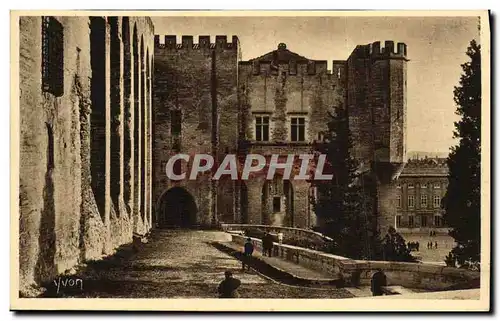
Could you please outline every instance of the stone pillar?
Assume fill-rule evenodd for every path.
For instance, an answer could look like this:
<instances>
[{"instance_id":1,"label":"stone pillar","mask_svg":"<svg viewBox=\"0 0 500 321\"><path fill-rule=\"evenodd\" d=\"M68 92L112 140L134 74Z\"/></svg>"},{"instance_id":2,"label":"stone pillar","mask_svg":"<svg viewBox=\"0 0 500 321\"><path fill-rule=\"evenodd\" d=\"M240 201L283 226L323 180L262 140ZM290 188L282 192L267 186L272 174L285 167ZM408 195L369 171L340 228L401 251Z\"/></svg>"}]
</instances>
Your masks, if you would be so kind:
<instances>
[{"instance_id":1,"label":"stone pillar","mask_svg":"<svg viewBox=\"0 0 500 321\"><path fill-rule=\"evenodd\" d=\"M247 211L248 219L248 224L262 224L262 196L263 178L251 178L246 181L248 192L248 207Z\"/></svg>"},{"instance_id":2,"label":"stone pillar","mask_svg":"<svg viewBox=\"0 0 500 321\"><path fill-rule=\"evenodd\" d=\"M110 100L106 98L105 103L105 146L101 147L106 149L105 156L105 198L104 223L106 238L104 252L108 254L112 253L110 221L110 208L111 204L110 181L110 177L111 151L110 147L111 139L111 117ZM105 97L110 97L110 26L106 22L105 50L106 56L105 54L106 64Z\"/></svg>"},{"instance_id":3,"label":"stone pillar","mask_svg":"<svg viewBox=\"0 0 500 321\"><path fill-rule=\"evenodd\" d=\"M308 203L309 185L310 184L303 180L294 180L293 183L293 191L294 203L293 210L294 208L293 218L293 222L292 220L293 227L307 228L308 216Z\"/></svg>"},{"instance_id":4,"label":"stone pillar","mask_svg":"<svg viewBox=\"0 0 500 321\"><path fill-rule=\"evenodd\" d=\"M395 189L391 183L384 183L378 182L377 186L378 204L378 224L380 232L383 237L387 232L389 227L391 226L395 227L394 220L396 213L396 204L395 204L398 191L399 190Z\"/></svg>"}]
</instances>

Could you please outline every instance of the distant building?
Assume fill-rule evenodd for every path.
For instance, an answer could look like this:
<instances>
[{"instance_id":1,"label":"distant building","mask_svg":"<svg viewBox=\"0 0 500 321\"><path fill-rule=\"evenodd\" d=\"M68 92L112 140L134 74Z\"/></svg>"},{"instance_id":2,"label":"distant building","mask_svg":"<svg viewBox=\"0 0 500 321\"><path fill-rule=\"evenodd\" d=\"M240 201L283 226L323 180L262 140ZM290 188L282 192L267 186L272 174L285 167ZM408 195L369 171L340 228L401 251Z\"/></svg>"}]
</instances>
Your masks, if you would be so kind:
<instances>
[{"instance_id":1,"label":"distant building","mask_svg":"<svg viewBox=\"0 0 500 321\"><path fill-rule=\"evenodd\" d=\"M448 169L445 158L425 158L423 159L410 159L399 177L394 183L395 194L394 207L394 225L399 231L406 232L421 232L446 228L443 216L444 211L441 207L442 200L445 195L448 182L447 177L448 173Z\"/></svg>"}]
</instances>

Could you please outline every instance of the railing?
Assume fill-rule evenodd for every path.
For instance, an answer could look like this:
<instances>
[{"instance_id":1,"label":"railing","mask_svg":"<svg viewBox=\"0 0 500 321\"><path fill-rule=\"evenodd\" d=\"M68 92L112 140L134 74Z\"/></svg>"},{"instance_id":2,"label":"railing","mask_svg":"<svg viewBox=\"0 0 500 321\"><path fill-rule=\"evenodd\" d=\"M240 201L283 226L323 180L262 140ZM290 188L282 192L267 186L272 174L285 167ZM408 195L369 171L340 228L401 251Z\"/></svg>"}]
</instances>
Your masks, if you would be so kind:
<instances>
[{"instance_id":1,"label":"railing","mask_svg":"<svg viewBox=\"0 0 500 321\"><path fill-rule=\"evenodd\" d=\"M222 229L227 232L236 231L244 231L248 229L258 229L268 233L276 234L279 233L283 233L284 237L293 237L299 239L307 239L315 241L325 242L329 242L334 241L329 237L324 235L318 232L306 229L289 227L283 227L267 225L247 224L226 224L224 223L220 225Z\"/></svg>"}]
</instances>

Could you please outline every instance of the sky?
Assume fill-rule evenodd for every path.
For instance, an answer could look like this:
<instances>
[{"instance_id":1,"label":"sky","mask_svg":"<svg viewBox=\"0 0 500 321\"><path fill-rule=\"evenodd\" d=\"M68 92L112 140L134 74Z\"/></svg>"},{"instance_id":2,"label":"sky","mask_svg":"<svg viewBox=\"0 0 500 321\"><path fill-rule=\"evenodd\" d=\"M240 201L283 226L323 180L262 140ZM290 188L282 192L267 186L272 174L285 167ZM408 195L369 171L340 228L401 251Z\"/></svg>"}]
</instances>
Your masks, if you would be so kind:
<instances>
[{"instance_id":1,"label":"sky","mask_svg":"<svg viewBox=\"0 0 500 321\"><path fill-rule=\"evenodd\" d=\"M453 139L454 121L459 119L455 114L456 106L453 99L453 89L458 83L462 71L461 64L469 60L465 53L470 40L475 39L479 42L478 17L271 17L267 17L152 17L157 35L177 35L180 43L180 35L192 35L196 44L198 35L211 35L213 43L216 35L227 35L229 42L233 34L239 37L243 60L248 60L276 49L279 43L285 43L288 49L310 59L323 60L340 60L347 59L356 45L367 44L372 42L390 40L407 43L408 52L407 89L407 151L422 151L434 153L448 152L450 147L457 142Z\"/></svg>"}]
</instances>

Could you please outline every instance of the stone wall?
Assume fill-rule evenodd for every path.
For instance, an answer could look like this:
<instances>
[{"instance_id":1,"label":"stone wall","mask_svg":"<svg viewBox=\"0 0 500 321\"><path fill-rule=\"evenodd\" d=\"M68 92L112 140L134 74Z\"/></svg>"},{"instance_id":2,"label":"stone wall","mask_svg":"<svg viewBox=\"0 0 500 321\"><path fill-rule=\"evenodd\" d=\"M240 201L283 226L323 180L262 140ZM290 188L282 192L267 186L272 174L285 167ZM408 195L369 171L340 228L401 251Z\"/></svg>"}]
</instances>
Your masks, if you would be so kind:
<instances>
[{"instance_id":1,"label":"stone wall","mask_svg":"<svg viewBox=\"0 0 500 321\"><path fill-rule=\"evenodd\" d=\"M143 233L150 228L148 197L152 178L147 169L151 159L151 148L147 147L150 130L146 116L152 114L146 78L151 83L151 72L144 68L143 100L138 103L144 115L143 127L135 126L127 115L135 113L127 103L139 95L136 91L124 97L124 81L131 81L124 74L124 59L132 41L125 41L125 34L132 35L132 28L136 28L138 37L143 37L143 50L140 56L145 66L152 66L153 26L149 18L95 17L48 17L42 21L42 17L32 16L19 18L20 116L20 284L22 290L36 283L40 284L86 260L97 259L112 252L118 246L132 240L132 231ZM136 128L143 142L142 163L125 156L125 150L135 143L133 139L126 140L124 133L127 127ZM125 175L126 168L132 168L134 163L143 174L143 189L128 196L125 203L124 192L133 181ZM142 198L144 206L141 212L131 210L130 204ZM63 77L53 78L61 69ZM149 52L149 62L144 61ZM53 57L63 57L59 61Z\"/></svg>"}]
</instances>

